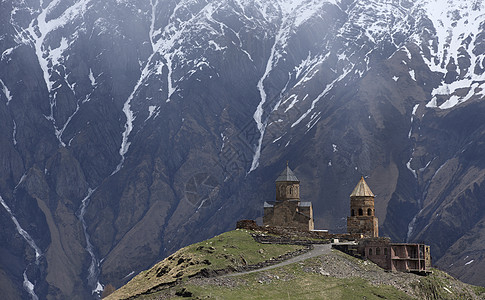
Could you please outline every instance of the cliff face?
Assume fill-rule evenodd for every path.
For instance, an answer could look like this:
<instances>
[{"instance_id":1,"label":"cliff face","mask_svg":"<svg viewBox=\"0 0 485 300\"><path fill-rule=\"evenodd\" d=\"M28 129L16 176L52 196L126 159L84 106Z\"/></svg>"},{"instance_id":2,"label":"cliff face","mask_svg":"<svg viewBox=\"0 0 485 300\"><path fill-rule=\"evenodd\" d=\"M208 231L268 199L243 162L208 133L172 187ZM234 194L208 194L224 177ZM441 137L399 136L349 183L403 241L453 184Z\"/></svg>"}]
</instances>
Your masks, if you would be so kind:
<instances>
[{"instance_id":1,"label":"cliff face","mask_svg":"<svg viewBox=\"0 0 485 300\"><path fill-rule=\"evenodd\" d=\"M483 284L483 274L484 196L484 162L481 155L484 143L483 102L483 5L478 2L398 1L232 1L95 1L86 0L20 1L12 0L0 2L0 227L0 288L13 298L87 299L103 284L122 285L135 274L181 247L231 228L237 219L262 217L262 202L274 198L274 181L288 160L301 182L301 199L313 202L315 227L343 233L349 208L349 194L362 174L376 194L376 213L380 223L380 232L398 241L425 241L432 246L434 263L471 283Z\"/></svg>"}]
</instances>

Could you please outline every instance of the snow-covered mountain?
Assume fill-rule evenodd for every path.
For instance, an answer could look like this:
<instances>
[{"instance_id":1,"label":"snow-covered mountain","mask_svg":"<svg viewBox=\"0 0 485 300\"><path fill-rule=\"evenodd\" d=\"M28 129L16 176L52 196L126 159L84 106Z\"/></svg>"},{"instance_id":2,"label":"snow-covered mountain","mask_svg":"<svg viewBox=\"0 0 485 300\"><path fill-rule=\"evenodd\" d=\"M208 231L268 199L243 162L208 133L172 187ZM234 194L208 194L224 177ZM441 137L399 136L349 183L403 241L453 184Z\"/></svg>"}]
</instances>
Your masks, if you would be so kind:
<instances>
[{"instance_id":1,"label":"snow-covered mountain","mask_svg":"<svg viewBox=\"0 0 485 300\"><path fill-rule=\"evenodd\" d=\"M485 85L485 4L478 0L418 0L271 0L179 0L101 1L85 0L5 0L0 3L0 227L0 291L12 299L91 299L108 283L119 287L137 273L181 247L231 228L239 218L261 218L263 201L274 197L274 180L287 159L302 183L302 198L314 203L316 227L344 232L350 192L362 174L377 195L376 207L382 233L400 241L425 241L431 245L435 264L468 282L483 285L485 214L485 159L484 89Z\"/></svg>"}]
</instances>

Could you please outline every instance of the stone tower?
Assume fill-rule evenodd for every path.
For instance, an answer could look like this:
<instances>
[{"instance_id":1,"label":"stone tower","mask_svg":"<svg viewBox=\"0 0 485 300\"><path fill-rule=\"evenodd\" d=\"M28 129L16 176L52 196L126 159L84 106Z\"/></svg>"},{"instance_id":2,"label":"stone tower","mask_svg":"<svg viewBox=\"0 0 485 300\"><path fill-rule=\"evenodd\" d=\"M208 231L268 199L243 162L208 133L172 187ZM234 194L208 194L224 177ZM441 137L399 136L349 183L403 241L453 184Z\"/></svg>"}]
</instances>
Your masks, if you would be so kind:
<instances>
[{"instance_id":1,"label":"stone tower","mask_svg":"<svg viewBox=\"0 0 485 300\"><path fill-rule=\"evenodd\" d=\"M362 234L368 237L378 237L378 220L375 215L374 200L375 196L370 189L362 176L360 180L350 196L350 215L347 219L347 231L351 234Z\"/></svg>"},{"instance_id":2,"label":"stone tower","mask_svg":"<svg viewBox=\"0 0 485 300\"><path fill-rule=\"evenodd\" d=\"M300 202L299 190L300 182L288 165L286 168L280 175L276 180L276 202L290 201L295 202Z\"/></svg>"},{"instance_id":3,"label":"stone tower","mask_svg":"<svg viewBox=\"0 0 485 300\"><path fill-rule=\"evenodd\" d=\"M314 226L312 204L311 202L300 202L300 182L293 172L289 167L288 162L285 169L276 180L276 197L275 201L268 201L264 203L264 207L263 226L276 226L292 228L296 228L300 230L313 230Z\"/></svg>"}]
</instances>

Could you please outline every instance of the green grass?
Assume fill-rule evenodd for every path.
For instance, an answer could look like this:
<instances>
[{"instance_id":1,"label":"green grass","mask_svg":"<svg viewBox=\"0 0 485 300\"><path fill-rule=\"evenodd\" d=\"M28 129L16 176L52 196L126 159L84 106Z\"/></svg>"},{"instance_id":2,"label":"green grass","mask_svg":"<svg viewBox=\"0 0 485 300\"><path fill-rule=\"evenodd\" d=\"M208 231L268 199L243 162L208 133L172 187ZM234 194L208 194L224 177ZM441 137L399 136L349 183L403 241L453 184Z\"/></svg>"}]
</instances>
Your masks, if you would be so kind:
<instances>
[{"instance_id":1,"label":"green grass","mask_svg":"<svg viewBox=\"0 0 485 300\"><path fill-rule=\"evenodd\" d=\"M145 292L158 286L175 282L177 280L183 280L196 274L204 269L211 270L217 270L229 268L235 268L243 266L256 264L302 248L303 246L291 245L260 244L255 242L248 230L235 230L220 235L205 241L191 245L181 249L155 265L151 269L142 272L138 275L134 277L131 281L105 299L122 299Z\"/></svg>"},{"instance_id":2,"label":"green grass","mask_svg":"<svg viewBox=\"0 0 485 300\"><path fill-rule=\"evenodd\" d=\"M211 263L211 269L220 269L228 267L233 267L256 264L302 248L302 246L292 245L262 244L256 243L250 235L250 232L245 230L235 230L220 235L208 240L189 246L187 250L194 252L203 252L204 254Z\"/></svg>"},{"instance_id":3,"label":"green grass","mask_svg":"<svg viewBox=\"0 0 485 300\"><path fill-rule=\"evenodd\" d=\"M433 273L431 275L421 278L419 282L415 285L415 289L420 299L438 299L443 300L468 299L472 299L471 293L479 295L482 288L485 292L485 288L484 288L463 284L456 284L458 281L448 274L438 269L432 269Z\"/></svg>"},{"instance_id":4,"label":"green grass","mask_svg":"<svg viewBox=\"0 0 485 300\"><path fill-rule=\"evenodd\" d=\"M363 279L354 277L350 278L340 279L333 277L329 277L314 273L309 273L302 270L305 264L294 264L261 273L252 273L236 277L244 283L231 287L224 287L213 285L194 285L189 283L184 286L185 290L192 293L192 299L222 299L226 300L235 299L346 299L412 299L411 297L391 286L373 286ZM182 297L176 297L173 299L182 299Z\"/></svg>"},{"instance_id":5,"label":"green grass","mask_svg":"<svg viewBox=\"0 0 485 300\"><path fill-rule=\"evenodd\" d=\"M475 293L477 295L483 296L482 297L484 300L485 298L485 287L479 286L471 286L471 287Z\"/></svg>"},{"instance_id":6,"label":"green grass","mask_svg":"<svg viewBox=\"0 0 485 300\"><path fill-rule=\"evenodd\" d=\"M433 268L433 274L425 277L418 276L403 287L409 294L389 285L375 285L360 277L339 278L320 274L316 271L322 264L321 258L314 258L269 270L225 278L190 279L203 269L218 270L256 264L302 248L302 246L290 245L260 244L255 242L251 236L251 232L246 230L237 230L225 233L208 240L181 249L148 270L140 273L126 285L111 295L106 299L124 299L138 295L138 299L280 299L404 299L423 299L431 300L436 299L471 299L485 296L485 288L468 285L460 282L444 272ZM330 255L336 258L335 263L344 260L357 272L379 276L379 272L385 272L375 265L337 251L332 251ZM164 284L177 282L172 288ZM191 297L180 297L175 294L184 294ZM155 289L163 285L161 291ZM401 280L398 275L395 280Z\"/></svg>"}]
</instances>

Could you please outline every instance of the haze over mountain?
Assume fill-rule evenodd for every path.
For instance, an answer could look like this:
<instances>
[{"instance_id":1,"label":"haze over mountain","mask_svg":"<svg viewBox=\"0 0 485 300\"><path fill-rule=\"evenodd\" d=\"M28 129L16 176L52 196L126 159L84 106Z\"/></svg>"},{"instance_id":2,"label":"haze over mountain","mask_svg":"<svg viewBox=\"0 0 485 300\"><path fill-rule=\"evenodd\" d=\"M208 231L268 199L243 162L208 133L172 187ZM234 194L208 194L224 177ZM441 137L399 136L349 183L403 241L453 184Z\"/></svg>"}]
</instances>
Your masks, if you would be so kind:
<instances>
[{"instance_id":1,"label":"haze over mountain","mask_svg":"<svg viewBox=\"0 0 485 300\"><path fill-rule=\"evenodd\" d=\"M481 101L485 94L485 5L482 1L450 0L340 0L323 1L303 0L177 0L104 1L82 0L4 0L0 2L0 270L0 291L12 299L88 299L108 283L118 286L181 247L233 228L237 219L260 219L264 200L274 198L274 181L288 161L301 182L302 200L314 202L315 228L326 228L334 232L345 232L351 190L363 174L375 194L381 234L398 241L424 241L432 246L433 263L468 283L485 285L485 170L485 103Z\"/></svg>"}]
</instances>

